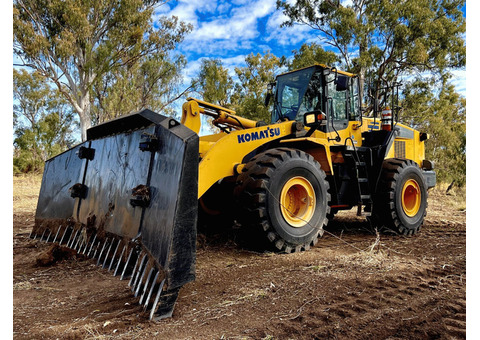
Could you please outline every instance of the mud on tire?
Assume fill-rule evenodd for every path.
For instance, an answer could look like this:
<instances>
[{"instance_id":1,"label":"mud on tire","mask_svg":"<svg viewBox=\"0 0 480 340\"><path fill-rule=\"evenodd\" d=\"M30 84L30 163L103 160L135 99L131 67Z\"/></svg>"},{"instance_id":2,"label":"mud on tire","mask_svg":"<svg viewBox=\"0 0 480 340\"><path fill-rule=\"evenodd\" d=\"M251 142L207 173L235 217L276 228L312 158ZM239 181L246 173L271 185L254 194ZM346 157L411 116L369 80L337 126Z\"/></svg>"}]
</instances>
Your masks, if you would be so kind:
<instances>
[{"instance_id":1,"label":"mud on tire","mask_svg":"<svg viewBox=\"0 0 480 340\"><path fill-rule=\"evenodd\" d=\"M428 191L421 170L413 160L395 159L389 159L384 161L379 185L378 194L375 200L372 217L375 223L382 225L386 228L403 235L412 235L418 232L423 224L426 214Z\"/></svg>"},{"instance_id":2,"label":"mud on tire","mask_svg":"<svg viewBox=\"0 0 480 340\"><path fill-rule=\"evenodd\" d=\"M260 237L276 250L288 253L297 251L306 250L317 243L319 237L323 236L323 228L327 223L327 214L331 211L327 204L330 200L329 187L325 174L318 163L311 155L299 150L287 148L276 148L257 155L247 163L238 177L235 192L238 202L239 209L238 219L243 226L253 228L252 232L256 231L258 236L251 235L251 238ZM282 197L294 196L297 191L301 192L310 190L312 202L309 207L301 207L299 215L285 216L291 211L286 209L285 204L281 204ZM301 184L294 188L290 183L298 179L302 183L306 183L303 189ZM297 218L302 212L303 208L305 219ZM309 196L300 201L309 200Z\"/></svg>"}]
</instances>

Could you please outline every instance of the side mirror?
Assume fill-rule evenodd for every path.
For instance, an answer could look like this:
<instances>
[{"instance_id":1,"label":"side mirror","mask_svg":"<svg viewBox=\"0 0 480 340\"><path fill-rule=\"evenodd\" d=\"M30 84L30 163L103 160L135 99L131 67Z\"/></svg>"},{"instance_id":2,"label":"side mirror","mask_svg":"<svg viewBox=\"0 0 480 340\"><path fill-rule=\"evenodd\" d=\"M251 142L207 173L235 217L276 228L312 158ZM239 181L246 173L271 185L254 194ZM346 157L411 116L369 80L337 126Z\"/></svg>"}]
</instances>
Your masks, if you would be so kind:
<instances>
[{"instance_id":1,"label":"side mirror","mask_svg":"<svg viewBox=\"0 0 480 340\"><path fill-rule=\"evenodd\" d=\"M272 94L271 92L267 92L265 99L264 105L266 106L264 107L268 107Z\"/></svg>"},{"instance_id":2,"label":"side mirror","mask_svg":"<svg viewBox=\"0 0 480 340\"><path fill-rule=\"evenodd\" d=\"M267 85L267 91L264 104L265 104L266 107L268 107L270 100L273 94L273 89L275 85L275 82L272 82Z\"/></svg>"},{"instance_id":3,"label":"side mirror","mask_svg":"<svg viewBox=\"0 0 480 340\"><path fill-rule=\"evenodd\" d=\"M304 114L304 125L308 127L314 127L322 125L326 125L327 121L326 120L326 116L323 112L319 110L315 110L315 111L308 112Z\"/></svg>"}]
</instances>

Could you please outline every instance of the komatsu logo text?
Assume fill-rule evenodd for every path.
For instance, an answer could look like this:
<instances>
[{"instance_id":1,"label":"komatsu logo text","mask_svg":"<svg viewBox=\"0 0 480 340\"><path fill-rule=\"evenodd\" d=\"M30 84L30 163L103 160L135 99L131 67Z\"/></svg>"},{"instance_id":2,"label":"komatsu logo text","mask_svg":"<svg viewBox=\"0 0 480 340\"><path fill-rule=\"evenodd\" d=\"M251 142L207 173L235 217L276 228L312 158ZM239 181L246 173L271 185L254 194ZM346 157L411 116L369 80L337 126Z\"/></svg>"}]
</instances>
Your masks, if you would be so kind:
<instances>
[{"instance_id":1,"label":"komatsu logo text","mask_svg":"<svg viewBox=\"0 0 480 340\"><path fill-rule=\"evenodd\" d=\"M238 140L238 143L241 143L253 141L261 139L274 137L280 135L280 128L272 128L268 127L266 130L256 131L239 135L237 136Z\"/></svg>"}]
</instances>

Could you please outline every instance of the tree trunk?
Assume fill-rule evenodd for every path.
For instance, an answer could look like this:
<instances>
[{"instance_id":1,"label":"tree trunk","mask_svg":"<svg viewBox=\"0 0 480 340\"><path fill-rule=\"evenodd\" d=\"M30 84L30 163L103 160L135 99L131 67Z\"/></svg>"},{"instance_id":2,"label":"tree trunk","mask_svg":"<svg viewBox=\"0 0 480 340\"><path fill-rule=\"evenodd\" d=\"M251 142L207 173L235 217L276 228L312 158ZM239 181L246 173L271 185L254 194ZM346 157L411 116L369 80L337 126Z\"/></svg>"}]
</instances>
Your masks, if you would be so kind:
<instances>
[{"instance_id":1,"label":"tree trunk","mask_svg":"<svg viewBox=\"0 0 480 340\"><path fill-rule=\"evenodd\" d=\"M91 127L91 106L90 101L89 94L87 91L84 96L80 99L80 105L81 111L77 109L77 112L79 116L80 122L81 136L82 142L86 141L87 137L86 133L87 129Z\"/></svg>"}]
</instances>

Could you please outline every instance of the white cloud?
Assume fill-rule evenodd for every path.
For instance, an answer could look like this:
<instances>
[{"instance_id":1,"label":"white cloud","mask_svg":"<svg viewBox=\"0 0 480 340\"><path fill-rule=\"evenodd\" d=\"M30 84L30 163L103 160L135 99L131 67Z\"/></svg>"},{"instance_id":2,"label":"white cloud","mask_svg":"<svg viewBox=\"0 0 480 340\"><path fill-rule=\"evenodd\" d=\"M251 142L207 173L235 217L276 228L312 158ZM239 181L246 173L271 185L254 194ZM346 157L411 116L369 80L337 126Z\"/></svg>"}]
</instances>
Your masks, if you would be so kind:
<instances>
[{"instance_id":1,"label":"white cloud","mask_svg":"<svg viewBox=\"0 0 480 340\"><path fill-rule=\"evenodd\" d=\"M193 54L201 53L205 55L225 56L230 55L233 51L237 51L245 49L252 49L254 46L253 41L259 37L260 33L258 28L259 20L274 12L276 7L275 0L262 0L212 1L207 4L201 0L183 1L175 2L176 6L168 7L168 11L161 7L156 14L159 15L174 15L178 17L183 21L188 22L194 25L194 30L186 37L185 41L180 47L181 50Z\"/></svg>"},{"instance_id":2,"label":"white cloud","mask_svg":"<svg viewBox=\"0 0 480 340\"><path fill-rule=\"evenodd\" d=\"M290 27L281 27L282 24L288 20L288 17L280 11L275 11L269 18L266 25L268 35L266 38L267 42L274 40L278 44L285 46L289 46L310 40L315 38L315 35L312 34L312 29L307 26L303 25L295 24Z\"/></svg>"}]
</instances>

